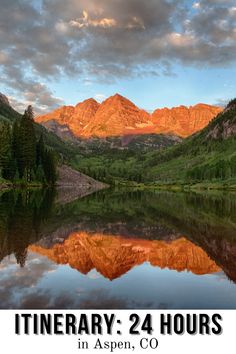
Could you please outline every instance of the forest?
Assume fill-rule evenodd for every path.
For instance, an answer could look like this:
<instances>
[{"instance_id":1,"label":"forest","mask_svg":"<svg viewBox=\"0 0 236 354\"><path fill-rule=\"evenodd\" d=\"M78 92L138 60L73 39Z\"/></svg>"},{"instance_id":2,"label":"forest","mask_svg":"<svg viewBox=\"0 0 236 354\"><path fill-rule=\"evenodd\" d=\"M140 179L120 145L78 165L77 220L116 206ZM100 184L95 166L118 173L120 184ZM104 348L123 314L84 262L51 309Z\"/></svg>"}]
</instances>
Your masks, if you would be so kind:
<instances>
[{"instance_id":1,"label":"forest","mask_svg":"<svg viewBox=\"0 0 236 354\"><path fill-rule=\"evenodd\" d=\"M0 120L0 138L1 142L0 147L0 178L13 183L13 184L28 185L32 183L43 185L54 185L57 179L56 164L56 156L54 151L46 146L44 142L43 135L37 138L35 130L34 115L32 106L28 106L23 115L16 118L13 124L11 124L6 120Z\"/></svg>"}]
</instances>

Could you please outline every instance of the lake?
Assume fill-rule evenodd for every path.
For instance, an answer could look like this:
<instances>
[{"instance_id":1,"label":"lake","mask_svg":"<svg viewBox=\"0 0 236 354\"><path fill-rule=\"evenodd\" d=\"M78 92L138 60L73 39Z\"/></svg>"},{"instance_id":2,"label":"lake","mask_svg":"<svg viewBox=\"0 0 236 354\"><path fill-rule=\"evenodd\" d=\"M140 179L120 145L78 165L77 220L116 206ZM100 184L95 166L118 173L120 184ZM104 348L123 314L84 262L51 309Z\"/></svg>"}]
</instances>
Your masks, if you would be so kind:
<instances>
[{"instance_id":1,"label":"lake","mask_svg":"<svg viewBox=\"0 0 236 354\"><path fill-rule=\"evenodd\" d=\"M74 196L70 199L70 192L49 190L37 191L13 191L2 193L0 197L0 308L75 309L191 309L236 309L236 193L196 192L139 191L107 189L76 200Z\"/></svg>"}]
</instances>

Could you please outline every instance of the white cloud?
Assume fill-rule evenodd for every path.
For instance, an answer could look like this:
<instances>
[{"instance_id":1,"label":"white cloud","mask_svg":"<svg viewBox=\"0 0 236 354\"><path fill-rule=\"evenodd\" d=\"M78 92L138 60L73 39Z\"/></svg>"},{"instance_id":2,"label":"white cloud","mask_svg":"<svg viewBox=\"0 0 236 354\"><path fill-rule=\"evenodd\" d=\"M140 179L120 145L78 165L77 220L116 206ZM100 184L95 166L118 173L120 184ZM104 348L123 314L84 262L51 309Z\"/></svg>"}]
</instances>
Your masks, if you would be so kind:
<instances>
[{"instance_id":1,"label":"white cloud","mask_svg":"<svg viewBox=\"0 0 236 354\"><path fill-rule=\"evenodd\" d=\"M229 12L230 16L235 17L236 19L236 7L231 7L230 9L229 7Z\"/></svg>"},{"instance_id":2,"label":"white cloud","mask_svg":"<svg viewBox=\"0 0 236 354\"><path fill-rule=\"evenodd\" d=\"M200 2L195 2L192 7L195 9L200 9L201 5Z\"/></svg>"},{"instance_id":3,"label":"white cloud","mask_svg":"<svg viewBox=\"0 0 236 354\"><path fill-rule=\"evenodd\" d=\"M178 47L190 47L195 44L196 40L196 38L194 38L194 36L186 34L176 33L171 33L166 36L166 39L169 44Z\"/></svg>"},{"instance_id":4,"label":"white cloud","mask_svg":"<svg viewBox=\"0 0 236 354\"><path fill-rule=\"evenodd\" d=\"M55 24L55 28L58 32L62 34L66 34L68 31L68 24L62 21L60 21Z\"/></svg>"},{"instance_id":5,"label":"white cloud","mask_svg":"<svg viewBox=\"0 0 236 354\"><path fill-rule=\"evenodd\" d=\"M94 95L94 99L99 102L101 102L105 100L107 98L106 95L99 93L98 93Z\"/></svg>"}]
</instances>

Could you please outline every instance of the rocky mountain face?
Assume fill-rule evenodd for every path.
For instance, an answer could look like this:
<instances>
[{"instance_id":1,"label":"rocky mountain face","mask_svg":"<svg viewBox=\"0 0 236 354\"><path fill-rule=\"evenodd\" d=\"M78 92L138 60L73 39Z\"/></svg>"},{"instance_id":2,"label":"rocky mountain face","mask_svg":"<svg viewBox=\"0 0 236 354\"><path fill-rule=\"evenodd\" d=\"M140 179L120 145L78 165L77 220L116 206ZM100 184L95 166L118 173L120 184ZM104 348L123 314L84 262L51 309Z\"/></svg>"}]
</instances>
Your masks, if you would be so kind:
<instances>
[{"instance_id":1,"label":"rocky mountain face","mask_svg":"<svg viewBox=\"0 0 236 354\"><path fill-rule=\"evenodd\" d=\"M84 128L93 120L98 110L100 105L97 101L93 99L89 99L82 102L83 103L78 103L75 107L73 118L71 121L70 128L72 131L76 136L83 135Z\"/></svg>"},{"instance_id":2,"label":"rocky mountain face","mask_svg":"<svg viewBox=\"0 0 236 354\"><path fill-rule=\"evenodd\" d=\"M46 256L57 264L68 264L82 273L86 274L94 268L105 277L111 280L115 279L126 273L134 267L148 261L151 265L176 270L180 272L186 270L190 271L195 274L210 274L221 270L208 256L202 249L183 237L170 242L160 241L153 241L141 239L124 238L119 236L107 235L97 233L91 234L84 232L74 232L64 242L55 244L50 248L45 248L39 244L30 246L29 250L40 254Z\"/></svg>"},{"instance_id":3,"label":"rocky mountain face","mask_svg":"<svg viewBox=\"0 0 236 354\"><path fill-rule=\"evenodd\" d=\"M57 173L58 171L58 178L56 183L57 189L57 197L56 201L60 204L65 204L77 199L81 198L94 192L103 189L107 187L107 185L101 182L97 181L90 177L78 171L77 171L66 165L58 166Z\"/></svg>"},{"instance_id":4,"label":"rocky mountain face","mask_svg":"<svg viewBox=\"0 0 236 354\"><path fill-rule=\"evenodd\" d=\"M106 137L107 136L115 136L124 135L126 127L131 129L139 125L143 125L147 124L150 119L148 113L143 110L141 110L130 101L117 94L109 98L102 103L96 113L94 117L88 124L84 129L82 135L87 137L92 136Z\"/></svg>"},{"instance_id":5,"label":"rocky mountain face","mask_svg":"<svg viewBox=\"0 0 236 354\"><path fill-rule=\"evenodd\" d=\"M209 126L206 132L202 133L207 133L206 138L208 139L210 138L214 140L225 140L229 138L234 137L236 136L236 99L229 102L229 103L224 110Z\"/></svg>"},{"instance_id":6,"label":"rocky mountain face","mask_svg":"<svg viewBox=\"0 0 236 354\"><path fill-rule=\"evenodd\" d=\"M196 104L198 105L188 107L182 106L171 108L158 109L153 113L152 118L153 122L156 127L156 131L163 133L173 133L178 135L182 137L186 137L196 132L201 130L208 125L210 121L222 111L221 107L216 107L204 104Z\"/></svg>"},{"instance_id":7,"label":"rocky mountain face","mask_svg":"<svg viewBox=\"0 0 236 354\"><path fill-rule=\"evenodd\" d=\"M10 122L14 121L14 119L19 118L21 115L11 107L9 100L4 94L0 93L0 120L2 119L7 120Z\"/></svg>"},{"instance_id":8,"label":"rocky mountain face","mask_svg":"<svg viewBox=\"0 0 236 354\"><path fill-rule=\"evenodd\" d=\"M93 99L89 99L74 106L64 106L52 112L42 116L37 117L37 121L43 124L47 127L46 122L55 121L65 128L65 124L76 137L82 137L87 138L92 137L125 136L149 134L157 134L161 133L168 134L172 134L184 137L188 136L205 127L221 110L221 108L204 104L200 104L190 107L181 106L170 109L168 108L158 109L151 114L135 106L131 101L117 94L110 97L100 104Z\"/></svg>"},{"instance_id":9,"label":"rocky mountain face","mask_svg":"<svg viewBox=\"0 0 236 354\"><path fill-rule=\"evenodd\" d=\"M64 106L57 109L49 113L39 117L37 119L38 122L43 123L52 121L56 122L65 127L67 125L71 132L78 136L82 134L83 129L94 117L100 105L93 99L89 99L82 102L83 103L79 103L75 106ZM45 124L46 128L48 126Z\"/></svg>"},{"instance_id":10,"label":"rocky mountain face","mask_svg":"<svg viewBox=\"0 0 236 354\"><path fill-rule=\"evenodd\" d=\"M72 117L74 113L75 107L71 106L63 106L45 115L39 116L41 117L36 118L37 121L41 123L42 122L47 122L53 120L57 121L60 124L66 124L70 125Z\"/></svg>"},{"instance_id":11,"label":"rocky mountain face","mask_svg":"<svg viewBox=\"0 0 236 354\"><path fill-rule=\"evenodd\" d=\"M154 133L146 134L145 135L143 131L142 134L128 134L121 136L98 137L94 136L85 138L81 136L76 136L69 127L68 125L64 124L59 124L58 121L53 119L45 122L41 123L47 130L55 134L60 138L65 141L71 142L75 144L78 148L87 153L95 153L99 150L100 151L106 151L111 149L120 150L133 150L137 152L138 150L143 151L148 151L159 150L180 143L183 139L176 135L164 134L156 134Z\"/></svg>"},{"instance_id":12,"label":"rocky mountain face","mask_svg":"<svg viewBox=\"0 0 236 354\"><path fill-rule=\"evenodd\" d=\"M5 94L0 93L0 104L4 104L10 106L9 100L8 100L7 96L3 95Z\"/></svg>"},{"instance_id":13,"label":"rocky mountain face","mask_svg":"<svg viewBox=\"0 0 236 354\"><path fill-rule=\"evenodd\" d=\"M67 124L62 124L58 123L58 120L54 119L47 121L41 123L47 130L55 134L60 138L63 140L73 142L77 142L77 138Z\"/></svg>"}]
</instances>

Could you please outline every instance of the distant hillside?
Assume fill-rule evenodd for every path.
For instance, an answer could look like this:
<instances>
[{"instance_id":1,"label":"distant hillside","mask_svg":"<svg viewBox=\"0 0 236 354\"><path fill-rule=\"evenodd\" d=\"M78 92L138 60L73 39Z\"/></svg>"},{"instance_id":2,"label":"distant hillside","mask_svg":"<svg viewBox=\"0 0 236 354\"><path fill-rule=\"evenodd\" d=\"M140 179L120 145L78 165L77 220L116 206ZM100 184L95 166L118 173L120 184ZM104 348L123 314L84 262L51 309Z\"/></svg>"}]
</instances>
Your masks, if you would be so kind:
<instances>
[{"instance_id":1,"label":"distant hillside","mask_svg":"<svg viewBox=\"0 0 236 354\"><path fill-rule=\"evenodd\" d=\"M45 142L48 147L55 149L58 153L63 155L67 158L69 158L73 155L74 151L73 147L67 144L55 134L54 133L49 131L44 127L41 125L37 123L35 123L35 128L37 136L43 135L44 139ZM14 119L20 118L21 114L19 113L11 107L8 98L4 95L0 93L0 122L7 122L11 124L16 120Z\"/></svg>"},{"instance_id":2,"label":"distant hillside","mask_svg":"<svg viewBox=\"0 0 236 354\"><path fill-rule=\"evenodd\" d=\"M4 119L5 120L12 122L17 118L18 118L22 115L21 114L14 110L11 106L9 101L7 97L1 93L0 94L0 120Z\"/></svg>"},{"instance_id":3,"label":"distant hillside","mask_svg":"<svg viewBox=\"0 0 236 354\"><path fill-rule=\"evenodd\" d=\"M145 167L147 171L146 179L152 181L164 181L168 182L175 181L193 181L197 182L208 181L230 181L236 179L236 100L232 100L227 106L223 112L219 114L215 119L210 122L208 126L198 133L187 139L177 146L169 149L160 154L153 153L145 156Z\"/></svg>"}]
</instances>

